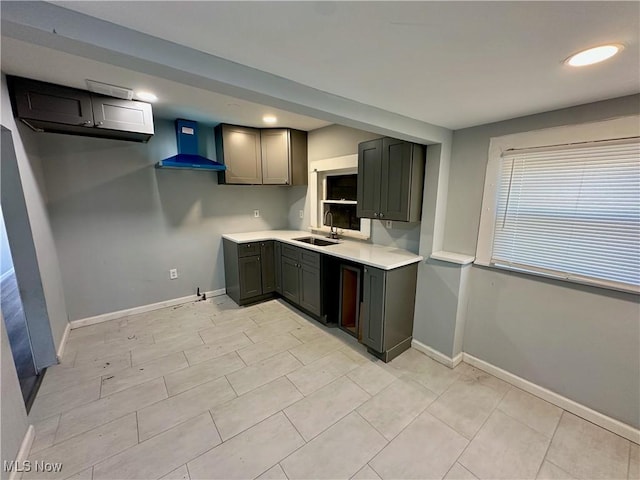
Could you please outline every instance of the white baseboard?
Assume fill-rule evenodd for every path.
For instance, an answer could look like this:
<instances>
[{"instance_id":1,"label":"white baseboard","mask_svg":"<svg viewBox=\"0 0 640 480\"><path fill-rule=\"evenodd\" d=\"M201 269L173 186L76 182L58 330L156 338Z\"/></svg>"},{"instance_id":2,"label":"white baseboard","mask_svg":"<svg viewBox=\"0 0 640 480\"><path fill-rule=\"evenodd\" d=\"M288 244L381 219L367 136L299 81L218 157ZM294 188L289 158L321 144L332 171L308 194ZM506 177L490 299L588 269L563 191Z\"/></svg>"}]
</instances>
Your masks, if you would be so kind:
<instances>
[{"instance_id":1,"label":"white baseboard","mask_svg":"<svg viewBox=\"0 0 640 480\"><path fill-rule=\"evenodd\" d=\"M572 413L635 443L640 444L640 430L596 411L592 409L556 393L500 368L466 353L462 353L463 361L498 378Z\"/></svg>"},{"instance_id":2,"label":"white baseboard","mask_svg":"<svg viewBox=\"0 0 640 480\"><path fill-rule=\"evenodd\" d=\"M168 307L196 301L199 298L196 294L155 303L103 314L91 317L70 321L70 328L74 329L104 322L137 314L144 313ZM208 298L226 294L226 288L211 291L204 292Z\"/></svg>"},{"instance_id":3,"label":"white baseboard","mask_svg":"<svg viewBox=\"0 0 640 480\"><path fill-rule=\"evenodd\" d=\"M25 461L28 459L28 455L31 449L33 442L35 438L35 429L33 425L29 425L27 432L26 432L15 460L17 465L21 467L23 466ZM18 480L22 478L22 471L16 471L22 468L12 470L9 476L9 480Z\"/></svg>"},{"instance_id":4,"label":"white baseboard","mask_svg":"<svg viewBox=\"0 0 640 480\"><path fill-rule=\"evenodd\" d=\"M72 327L70 322L68 322L65 328L65 330L59 345L57 353L57 358L59 362L62 359L64 352L67 340L68 340L69 334Z\"/></svg>"},{"instance_id":5,"label":"white baseboard","mask_svg":"<svg viewBox=\"0 0 640 480\"><path fill-rule=\"evenodd\" d=\"M423 353L431 358L436 361L450 368L455 368L462 360L464 354L460 353L452 358L447 356L436 350L426 345L419 341L412 339L411 346L415 349Z\"/></svg>"},{"instance_id":6,"label":"white baseboard","mask_svg":"<svg viewBox=\"0 0 640 480\"><path fill-rule=\"evenodd\" d=\"M7 278L15 273L15 272L14 268L12 268L0 276L0 282L2 282Z\"/></svg>"}]
</instances>

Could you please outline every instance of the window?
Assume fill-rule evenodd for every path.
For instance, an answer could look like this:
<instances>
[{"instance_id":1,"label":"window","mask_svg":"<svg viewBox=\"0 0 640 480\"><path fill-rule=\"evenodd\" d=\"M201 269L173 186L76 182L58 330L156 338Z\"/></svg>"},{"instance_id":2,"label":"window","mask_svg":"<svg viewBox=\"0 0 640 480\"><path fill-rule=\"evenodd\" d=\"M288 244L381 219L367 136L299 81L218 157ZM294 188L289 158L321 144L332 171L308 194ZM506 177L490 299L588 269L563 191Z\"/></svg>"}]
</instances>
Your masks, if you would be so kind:
<instances>
[{"instance_id":1,"label":"window","mask_svg":"<svg viewBox=\"0 0 640 480\"><path fill-rule=\"evenodd\" d=\"M503 150L495 166L497 181L489 189L493 196L493 205L484 206L482 223L487 223L487 216L492 215L492 231L489 239L479 239L478 247L487 249L478 253L478 263L551 276L568 280L636 292L640 292L640 141L637 137L615 140L600 140L567 145Z\"/></svg>"},{"instance_id":2,"label":"window","mask_svg":"<svg viewBox=\"0 0 640 480\"><path fill-rule=\"evenodd\" d=\"M359 231L361 224L360 218L356 216L357 204L357 174L350 174L346 175L326 175L325 182L325 190L322 201L323 225L328 226L333 222L333 226L338 228ZM331 221L326 214L331 213Z\"/></svg>"},{"instance_id":3,"label":"window","mask_svg":"<svg viewBox=\"0 0 640 480\"><path fill-rule=\"evenodd\" d=\"M309 173L310 221L312 230L323 233L329 233L329 222L325 214L329 211L332 213L334 226L338 228L340 235L361 239L368 239L370 235L370 219L361 219L356 216L357 202L357 171L358 161L357 154L312 161L309 165Z\"/></svg>"}]
</instances>

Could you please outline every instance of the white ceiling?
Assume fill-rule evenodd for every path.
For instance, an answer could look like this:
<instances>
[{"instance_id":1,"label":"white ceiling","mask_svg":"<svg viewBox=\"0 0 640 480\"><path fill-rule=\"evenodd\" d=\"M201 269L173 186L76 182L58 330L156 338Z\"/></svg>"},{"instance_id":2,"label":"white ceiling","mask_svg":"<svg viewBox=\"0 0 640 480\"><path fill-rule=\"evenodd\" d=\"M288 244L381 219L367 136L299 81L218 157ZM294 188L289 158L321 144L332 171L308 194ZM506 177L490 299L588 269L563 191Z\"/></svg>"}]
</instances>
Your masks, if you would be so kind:
<instances>
[{"instance_id":1,"label":"white ceiling","mask_svg":"<svg viewBox=\"0 0 640 480\"><path fill-rule=\"evenodd\" d=\"M210 2L78 2L61 1L59 5L189 47L287 78L318 89L419 120L453 129L640 92L640 2ZM572 69L561 63L567 56L581 49L607 42L623 43L626 47L622 54L604 63L581 69Z\"/></svg>"}]
</instances>

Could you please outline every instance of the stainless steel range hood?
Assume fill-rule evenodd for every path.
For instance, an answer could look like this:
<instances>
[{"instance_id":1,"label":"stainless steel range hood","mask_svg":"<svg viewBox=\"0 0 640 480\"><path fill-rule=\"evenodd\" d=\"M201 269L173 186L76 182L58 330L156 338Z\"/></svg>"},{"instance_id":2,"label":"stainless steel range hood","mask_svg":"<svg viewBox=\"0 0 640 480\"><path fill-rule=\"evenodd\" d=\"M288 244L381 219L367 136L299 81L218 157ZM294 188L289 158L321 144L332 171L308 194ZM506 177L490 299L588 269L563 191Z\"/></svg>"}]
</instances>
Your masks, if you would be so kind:
<instances>
[{"instance_id":1,"label":"stainless steel range hood","mask_svg":"<svg viewBox=\"0 0 640 480\"><path fill-rule=\"evenodd\" d=\"M193 170L220 171L226 170L226 166L203 156L198 154L198 145L197 122L183 119L176 119L176 136L177 140L178 154L162 160L156 164L156 168L185 169Z\"/></svg>"}]
</instances>

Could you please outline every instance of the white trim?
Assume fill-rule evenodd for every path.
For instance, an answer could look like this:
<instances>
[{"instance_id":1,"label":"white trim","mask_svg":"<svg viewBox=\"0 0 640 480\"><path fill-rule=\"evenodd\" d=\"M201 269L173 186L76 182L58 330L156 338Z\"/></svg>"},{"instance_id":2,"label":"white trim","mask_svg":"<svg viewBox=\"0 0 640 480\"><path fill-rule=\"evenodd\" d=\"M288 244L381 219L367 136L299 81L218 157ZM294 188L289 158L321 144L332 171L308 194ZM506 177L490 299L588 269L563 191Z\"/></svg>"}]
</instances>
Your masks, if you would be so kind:
<instances>
[{"instance_id":1,"label":"white trim","mask_svg":"<svg viewBox=\"0 0 640 480\"><path fill-rule=\"evenodd\" d=\"M452 252L444 251L438 251L432 253L429 257L437 260L463 265L471 264L475 260L474 256Z\"/></svg>"},{"instance_id":2,"label":"white trim","mask_svg":"<svg viewBox=\"0 0 640 480\"><path fill-rule=\"evenodd\" d=\"M500 368L466 353L463 353L463 361L498 378L572 413L627 439L635 443L640 444L640 430L607 416L592 409L556 393Z\"/></svg>"},{"instance_id":3,"label":"white trim","mask_svg":"<svg viewBox=\"0 0 640 480\"><path fill-rule=\"evenodd\" d=\"M518 133L497 137L492 137L490 140L478 237L475 263L486 266L491 266L491 258L495 225L495 211L497 203L497 185L500 175L500 169L503 153L509 150L539 147L550 145L555 145L605 140L616 138L635 137L640 135L640 118L637 114L602 121L557 127Z\"/></svg>"},{"instance_id":4,"label":"white trim","mask_svg":"<svg viewBox=\"0 0 640 480\"><path fill-rule=\"evenodd\" d=\"M67 323L67 324L58 348L57 355L58 363L62 359L65 349L68 338L72 327L70 322Z\"/></svg>"},{"instance_id":5,"label":"white trim","mask_svg":"<svg viewBox=\"0 0 640 480\"><path fill-rule=\"evenodd\" d=\"M13 266L12 268L0 276L0 282L2 282L7 278L16 272Z\"/></svg>"},{"instance_id":6,"label":"white trim","mask_svg":"<svg viewBox=\"0 0 640 480\"><path fill-rule=\"evenodd\" d=\"M167 307L196 301L199 298L196 294L183 297L163 301L157 303L145 305L99 315L82 319L74 320L69 322L71 329L75 329L133 315L161 309ZM204 292L207 297L213 297L223 295L227 292L225 288L212 291Z\"/></svg>"},{"instance_id":7,"label":"white trim","mask_svg":"<svg viewBox=\"0 0 640 480\"><path fill-rule=\"evenodd\" d=\"M33 425L29 425L29 426L26 432L15 460L15 465L21 467L28 458L28 455L31 449L33 442L35 438L35 429ZM21 479L23 473L20 468L12 470L9 476L9 480L17 480Z\"/></svg>"},{"instance_id":8,"label":"white trim","mask_svg":"<svg viewBox=\"0 0 640 480\"><path fill-rule=\"evenodd\" d=\"M452 358L447 356L436 350L426 345L419 341L412 339L411 346L415 349L428 356L434 360L450 368L454 368L461 362L463 358L463 354L461 353Z\"/></svg>"}]
</instances>

